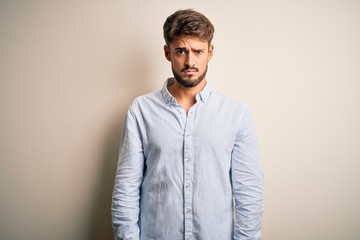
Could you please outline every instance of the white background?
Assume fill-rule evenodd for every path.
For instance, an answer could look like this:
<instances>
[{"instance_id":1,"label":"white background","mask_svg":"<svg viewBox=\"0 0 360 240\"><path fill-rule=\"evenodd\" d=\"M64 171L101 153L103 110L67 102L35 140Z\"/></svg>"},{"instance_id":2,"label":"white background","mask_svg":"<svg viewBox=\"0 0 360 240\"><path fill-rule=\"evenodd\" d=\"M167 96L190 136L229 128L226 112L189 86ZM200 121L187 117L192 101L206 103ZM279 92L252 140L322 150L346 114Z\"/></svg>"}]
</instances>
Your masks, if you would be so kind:
<instances>
[{"instance_id":1,"label":"white background","mask_svg":"<svg viewBox=\"0 0 360 240\"><path fill-rule=\"evenodd\" d=\"M64 240L112 239L110 208L113 183L124 116L130 102L138 95L160 89L165 79L171 75L170 65L163 55L162 25L168 15L179 9L192 8L206 14L216 27L214 40L215 52L209 67L207 80L216 90L242 100L250 106L257 128L265 174L265 209L263 227L264 240L355 240L360 238L360 186L360 93L360 2L347 0L327 1L149 1L37 1L1 1L0 3L0 239L9 240L25 239Z\"/></svg>"}]
</instances>

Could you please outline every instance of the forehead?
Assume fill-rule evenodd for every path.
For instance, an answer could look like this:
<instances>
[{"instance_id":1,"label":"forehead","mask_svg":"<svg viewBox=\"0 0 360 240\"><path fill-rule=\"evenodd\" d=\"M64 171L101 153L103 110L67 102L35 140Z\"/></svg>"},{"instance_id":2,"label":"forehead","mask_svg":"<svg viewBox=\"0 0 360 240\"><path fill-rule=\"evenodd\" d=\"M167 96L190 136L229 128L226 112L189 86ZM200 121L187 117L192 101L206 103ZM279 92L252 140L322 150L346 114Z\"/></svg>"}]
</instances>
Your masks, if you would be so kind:
<instances>
[{"instance_id":1,"label":"forehead","mask_svg":"<svg viewBox=\"0 0 360 240\"><path fill-rule=\"evenodd\" d=\"M173 48L186 48L203 49L208 48L208 42L205 40L204 40L197 38L185 36L183 36L175 39L170 43L170 47Z\"/></svg>"}]
</instances>

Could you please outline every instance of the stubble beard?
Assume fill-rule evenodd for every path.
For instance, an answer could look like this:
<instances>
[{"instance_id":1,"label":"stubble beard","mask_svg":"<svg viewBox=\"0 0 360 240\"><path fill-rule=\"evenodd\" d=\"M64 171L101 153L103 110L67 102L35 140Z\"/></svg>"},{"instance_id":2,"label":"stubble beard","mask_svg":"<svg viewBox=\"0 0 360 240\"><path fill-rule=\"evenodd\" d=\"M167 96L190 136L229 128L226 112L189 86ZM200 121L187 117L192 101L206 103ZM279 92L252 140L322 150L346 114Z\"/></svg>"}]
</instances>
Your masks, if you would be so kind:
<instances>
[{"instance_id":1,"label":"stubble beard","mask_svg":"<svg viewBox=\"0 0 360 240\"><path fill-rule=\"evenodd\" d=\"M206 66L206 68L204 72L197 78L191 78L188 80L184 80L180 75L175 72L173 68L172 69L172 70L174 77L178 83L182 86L186 88L191 88L196 86L202 82L205 77L207 72L208 66Z\"/></svg>"}]
</instances>

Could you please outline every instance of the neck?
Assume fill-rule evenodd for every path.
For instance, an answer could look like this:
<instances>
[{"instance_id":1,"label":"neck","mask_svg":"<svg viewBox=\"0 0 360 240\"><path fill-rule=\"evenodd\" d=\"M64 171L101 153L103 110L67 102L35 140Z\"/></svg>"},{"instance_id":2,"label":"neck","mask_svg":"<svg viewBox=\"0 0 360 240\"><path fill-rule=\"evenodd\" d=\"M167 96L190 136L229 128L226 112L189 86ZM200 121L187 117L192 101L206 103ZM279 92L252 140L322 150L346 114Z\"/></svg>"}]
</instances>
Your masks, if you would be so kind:
<instances>
[{"instance_id":1,"label":"neck","mask_svg":"<svg viewBox=\"0 0 360 240\"><path fill-rule=\"evenodd\" d=\"M186 112L187 113L191 106L195 104L196 102L196 94L200 92L206 85L206 81L204 78L197 86L189 88L185 87L181 85L175 80L172 81L174 82L169 82L172 80L169 80L168 85L168 89L172 96L174 96L177 101L177 103L183 107Z\"/></svg>"}]
</instances>

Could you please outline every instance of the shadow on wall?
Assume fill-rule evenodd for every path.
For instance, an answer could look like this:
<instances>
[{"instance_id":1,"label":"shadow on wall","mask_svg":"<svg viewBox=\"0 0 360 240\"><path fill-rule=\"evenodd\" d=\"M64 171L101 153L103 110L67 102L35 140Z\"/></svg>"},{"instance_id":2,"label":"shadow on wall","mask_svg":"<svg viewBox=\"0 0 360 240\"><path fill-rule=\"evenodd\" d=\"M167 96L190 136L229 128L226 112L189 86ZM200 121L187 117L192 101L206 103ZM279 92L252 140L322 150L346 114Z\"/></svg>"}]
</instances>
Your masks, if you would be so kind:
<instances>
[{"instance_id":1,"label":"shadow on wall","mask_svg":"<svg viewBox=\"0 0 360 240\"><path fill-rule=\"evenodd\" d=\"M120 64L120 71L118 74L121 88L119 92L124 100L121 109L116 109L115 116L109 126L104 145L104 150L103 159L99 160L101 161L100 177L95 190L95 196L94 203L90 217L89 223L88 236L85 240L106 240L114 239L111 218L111 207L112 195L118 158L120 142L128 106L134 98L140 95L151 91L153 83L149 78L148 70L151 69L148 62L144 61L150 57L145 55L140 50L129 49L131 53L131 57L132 61L127 61L126 64ZM138 54L134 56L135 50ZM121 58L126 59L126 55Z\"/></svg>"},{"instance_id":2,"label":"shadow on wall","mask_svg":"<svg viewBox=\"0 0 360 240\"><path fill-rule=\"evenodd\" d=\"M125 114L121 114L121 118L117 118L118 121L114 123L109 129L107 136L106 142L104 147L104 151L100 173L100 177L98 183L96 187L96 194L94 204L91 215L89 230L87 239L92 240L101 240L114 239L111 222L111 200L118 157L120 141Z\"/></svg>"}]
</instances>

